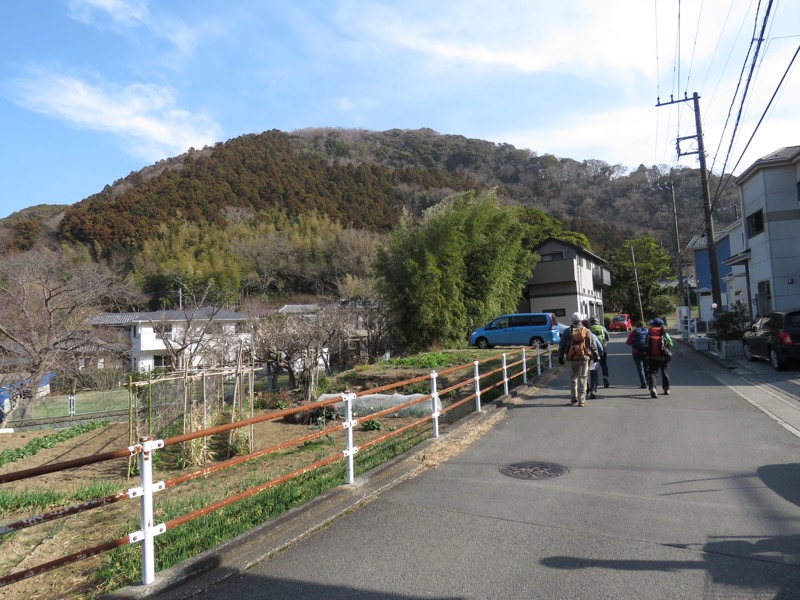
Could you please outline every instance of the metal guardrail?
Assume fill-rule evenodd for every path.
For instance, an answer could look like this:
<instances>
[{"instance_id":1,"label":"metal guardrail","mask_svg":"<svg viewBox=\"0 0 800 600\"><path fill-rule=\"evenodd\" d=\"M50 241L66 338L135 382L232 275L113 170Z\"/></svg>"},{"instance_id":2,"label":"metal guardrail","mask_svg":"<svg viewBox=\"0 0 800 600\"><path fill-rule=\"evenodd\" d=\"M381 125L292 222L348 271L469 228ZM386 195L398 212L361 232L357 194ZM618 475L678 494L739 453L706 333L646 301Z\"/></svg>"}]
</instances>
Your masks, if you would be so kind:
<instances>
[{"instance_id":1,"label":"metal guardrail","mask_svg":"<svg viewBox=\"0 0 800 600\"><path fill-rule=\"evenodd\" d=\"M553 367L552 351L548 344L544 353L535 346L535 364L529 366L528 348L512 353L520 358L509 364L506 353L450 368L439 373L433 370L429 374L357 393L344 393L339 397L315 403L313 407L318 408L344 402L344 420L302 436L251 453L213 464L194 472L157 482L152 481L154 453L166 447L267 421L273 421L308 409L307 404L223 425L160 440L144 436L138 443L127 448L0 475L0 485L101 462L135 456L138 462L140 485L103 498L98 498L26 518L0 526L0 536L69 516L136 498L140 499L141 529L122 537L16 572L0 576L0 588L122 546L141 542L141 582L147 586L155 581L155 538L171 529L323 466L344 459L346 464L346 484L353 484L355 475L354 458L359 451L379 444L425 422L432 421L432 437L439 437L439 417L473 400L475 411L482 411L482 395L501 386L503 395L509 394L509 381L521 378L523 384L528 384L529 371L535 369L537 375ZM158 493L164 490L338 431L345 430L344 448L301 468L163 523L154 524L154 501ZM359 420L353 415L352 402L357 397L398 388L424 381L430 381L430 393L397 406L369 414L372 420L416 404L430 402L430 414L358 446L354 442L353 431ZM471 375L443 390L438 389L438 377L470 369ZM471 385L471 390L445 408L441 408L440 396ZM500 367L481 373L480 366L500 359ZM498 375L497 381L482 387L487 379Z\"/></svg>"}]
</instances>

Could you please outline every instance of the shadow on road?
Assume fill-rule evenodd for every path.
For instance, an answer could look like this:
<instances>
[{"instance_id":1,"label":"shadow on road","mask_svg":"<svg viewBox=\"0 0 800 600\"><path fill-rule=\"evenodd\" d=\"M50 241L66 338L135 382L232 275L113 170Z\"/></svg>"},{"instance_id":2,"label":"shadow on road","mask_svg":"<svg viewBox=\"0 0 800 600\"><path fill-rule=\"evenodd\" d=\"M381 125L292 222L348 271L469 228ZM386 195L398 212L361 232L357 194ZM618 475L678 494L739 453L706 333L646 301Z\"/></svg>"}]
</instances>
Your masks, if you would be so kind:
<instances>
[{"instance_id":1,"label":"shadow on road","mask_svg":"<svg viewBox=\"0 0 800 600\"><path fill-rule=\"evenodd\" d=\"M422 596L392 593L384 591L361 589L338 585L329 585L295 580L255 576L245 572L233 575L220 584L219 588L212 587L202 590L195 590L193 594L187 594L186 590L167 592L150 597L159 600L175 600L193 597L225 597L243 600L254 598L267 598L274 600L322 599L329 600L424 600L468 600L462 596ZM309 565L310 570L317 568Z\"/></svg>"},{"instance_id":2,"label":"shadow on road","mask_svg":"<svg viewBox=\"0 0 800 600\"><path fill-rule=\"evenodd\" d=\"M756 470L759 477L767 487L784 499L799 507L800 505L800 463L793 463L787 464L765 465Z\"/></svg>"},{"instance_id":3,"label":"shadow on road","mask_svg":"<svg viewBox=\"0 0 800 600\"><path fill-rule=\"evenodd\" d=\"M800 541L800 535L768 537L715 539L698 548L691 546L684 547L691 552L702 551L703 560L682 560L592 559L570 556L552 556L539 561L543 566L560 570L570 570L596 568L626 571L639 571L672 572L701 569L707 571L711 582L718 585L737 597L732 591L756 593L774 593L773 600L788 600L800 597Z\"/></svg>"}]
</instances>

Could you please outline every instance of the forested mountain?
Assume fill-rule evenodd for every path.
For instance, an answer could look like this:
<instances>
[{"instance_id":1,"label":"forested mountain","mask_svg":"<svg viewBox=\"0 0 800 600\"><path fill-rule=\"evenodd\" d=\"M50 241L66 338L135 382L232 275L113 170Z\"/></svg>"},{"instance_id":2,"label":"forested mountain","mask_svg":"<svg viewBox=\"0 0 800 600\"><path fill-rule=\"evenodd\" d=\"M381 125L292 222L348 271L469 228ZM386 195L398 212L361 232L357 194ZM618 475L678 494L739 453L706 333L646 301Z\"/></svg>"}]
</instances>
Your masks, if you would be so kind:
<instances>
[{"instance_id":1,"label":"forested mountain","mask_svg":"<svg viewBox=\"0 0 800 600\"><path fill-rule=\"evenodd\" d=\"M598 160L578 161L456 135L442 135L428 129L375 131L316 128L287 133L275 130L246 135L157 163L114 182L100 192L68 207L33 207L0 221L0 241L6 251L25 251L41 241L82 247L96 259L110 260L137 275L144 288L163 303L169 292L168 279L214 280L218 286L239 291L240 295L285 289L312 293L340 286L345 275L359 277L369 274L368 262L381 236L392 230L404 212L414 216L455 192L495 188L502 202L541 211L541 219L555 219L563 230L584 234L600 257L631 239L649 233L671 251L676 246L671 195L663 184L673 179L682 244L704 229L699 173L696 169L640 166L634 171ZM715 219L721 226L735 219L736 187L728 184L714 204ZM711 177L712 194L720 187L718 178Z\"/></svg>"},{"instance_id":2,"label":"forested mountain","mask_svg":"<svg viewBox=\"0 0 800 600\"><path fill-rule=\"evenodd\" d=\"M674 238L671 200L666 193L651 189L654 182L668 179L667 169L641 166L628 174L623 167L596 160L576 161L461 136L441 135L431 130L370 132L365 130L311 129L289 133L274 131L247 135L163 161L112 183L101 192L67 208L58 233L63 241L81 242L108 250L115 247L137 247L155 233L155 225L182 221L222 225L234 215L283 212L290 215L318 212L353 228L385 232L393 226L404 207L416 214L451 192L497 186L501 197L510 202L537 207L562 220L566 227L586 233L597 253L633 234L649 232L668 243ZM699 172L681 167L673 174L683 239L703 228ZM736 196L735 188L729 185L715 206L715 218L722 223L731 222ZM712 176L712 193L718 184Z\"/></svg>"}]
</instances>

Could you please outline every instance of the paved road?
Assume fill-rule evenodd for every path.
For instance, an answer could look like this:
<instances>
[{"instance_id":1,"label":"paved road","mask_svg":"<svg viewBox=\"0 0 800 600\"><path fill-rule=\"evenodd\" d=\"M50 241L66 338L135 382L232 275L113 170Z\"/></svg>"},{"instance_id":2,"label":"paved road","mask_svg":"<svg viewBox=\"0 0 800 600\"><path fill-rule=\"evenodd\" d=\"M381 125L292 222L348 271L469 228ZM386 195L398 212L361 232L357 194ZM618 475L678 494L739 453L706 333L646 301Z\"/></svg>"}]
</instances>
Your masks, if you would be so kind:
<instances>
[{"instance_id":1,"label":"paved road","mask_svg":"<svg viewBox=\"0 0 800 600\"><path fill-rule=\"evenodd\" d=\"M246 569L230 565L216 575L227 577L215 583L209 578L157 596L166 600L185 597L253 599L490 599L800 599L800 404L796 395L800 371L779 375L749 363L722 365L678 343L672 365L672 395L652 399L640 388L623 334L614 334L609 347L612 386L584 408L569 405L565 370L542 389L525 389L507 411L497 411L498 422L460 455L382 492L375 499L287 549ZM499 472L505 464L542 460L568 468L566 476L541 480L515 479Z\"/></svg>"}]
</instances>

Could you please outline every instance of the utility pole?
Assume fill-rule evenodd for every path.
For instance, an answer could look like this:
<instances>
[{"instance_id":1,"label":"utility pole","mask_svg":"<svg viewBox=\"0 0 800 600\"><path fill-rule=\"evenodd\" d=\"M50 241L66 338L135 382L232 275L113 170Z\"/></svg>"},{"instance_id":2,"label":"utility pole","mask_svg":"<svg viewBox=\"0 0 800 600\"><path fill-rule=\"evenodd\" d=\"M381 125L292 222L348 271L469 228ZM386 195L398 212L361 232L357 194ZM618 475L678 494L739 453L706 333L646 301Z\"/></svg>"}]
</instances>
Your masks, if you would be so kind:
<instances>
[{"instance_id":1,"label":"utility pole","mask_svg":"<svg viewBox=\"0 0 800 600\"><path fill-rule=\"evenodd\" d=\"M696 91L692 96L695 116L696 134L692 136L679 137L676 141L677 153L679 157L692 154L698 154L700 165L705 223L706 243L709 257L712 295L712 300L718 307L722 307L719 268L717 258L714 228L712 216L712 209L702 130L699 102L699 96ZM697 151L681 152L680 142L687 139L697 139ZM681 102L687 102L691 99L684 95L683 99L673 100L672 95L669 102L662 103L658 100L656 107L664 106Z\"/></svg>"},{"instance_id":2,"label":"utility pole","mask_svg":"<svg viewBox=\"0 0 800 600\"><path fill-rule=\"evenodd\" d=\"M630 249L634 274L637 296L639 308L639 318L644 322L644 316L640 291L637 271L635 259L634 248L631 243Z\"/></svg>"},{"instance_id":3,"label":"utility pole","mask_svg":"<svg viewBox=\"0 0 800 600\"><path fill-rule=\"evenodd\" d=\"M676 199L675 198L674 181L670 179L667 184L671 193L672 205L675 233L678 280L678 293L681 303L685 302L685 306L690 306L690 298L684 292L684 281L682 267L682 259ZM656 184L654 188L660 191L664 191L660 184Z\"/></svg>"}]
</instances>

